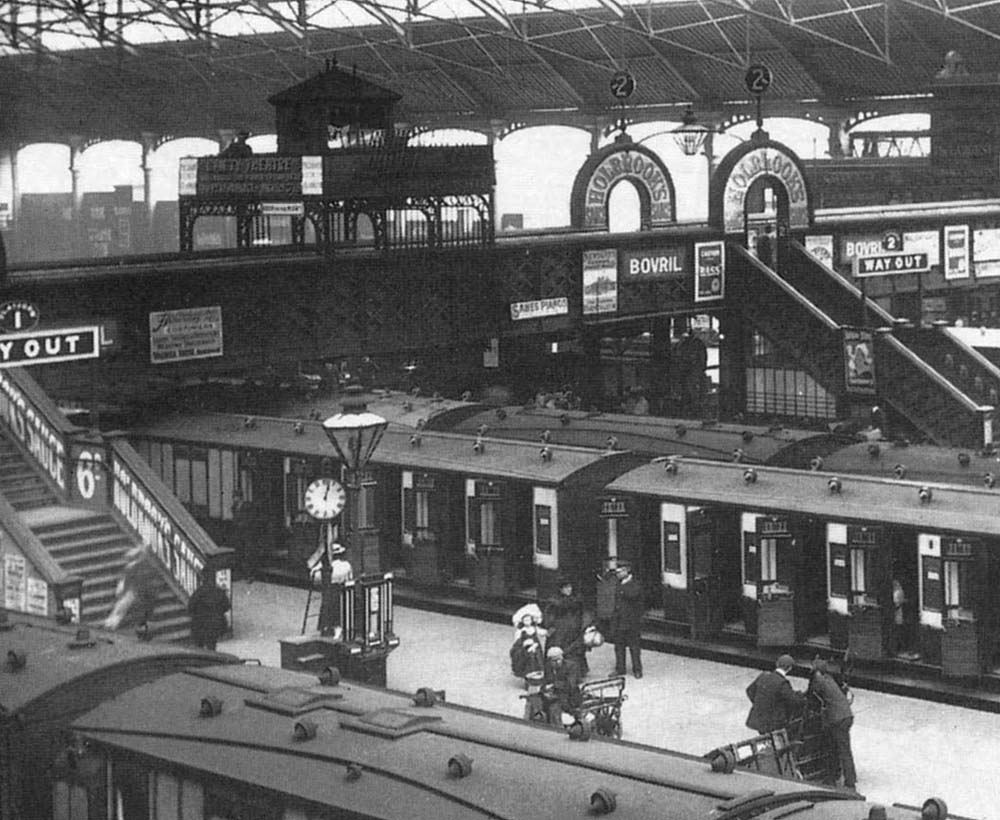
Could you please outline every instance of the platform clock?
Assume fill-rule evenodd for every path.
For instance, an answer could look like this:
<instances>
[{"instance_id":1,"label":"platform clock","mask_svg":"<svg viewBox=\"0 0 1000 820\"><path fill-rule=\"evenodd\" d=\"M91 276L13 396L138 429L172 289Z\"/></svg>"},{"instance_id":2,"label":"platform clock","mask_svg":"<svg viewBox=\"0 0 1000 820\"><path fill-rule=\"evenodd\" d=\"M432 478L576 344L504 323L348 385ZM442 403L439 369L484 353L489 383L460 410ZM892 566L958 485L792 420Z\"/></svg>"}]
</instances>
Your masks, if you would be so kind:
<instances>
[{"instance_id":1,"label":"platform clock","mask_svg":"<svg viewBox=\"0 0 1000 820\"><path fill-rule=\"evenodd\" d=\"M305 510L314 518L318 520L329 520L334 518L342 512L346 503L346 493L344 488L337 480L330 478L318 478L309 484L305 492Z\"/></svg>"}]
</instances>

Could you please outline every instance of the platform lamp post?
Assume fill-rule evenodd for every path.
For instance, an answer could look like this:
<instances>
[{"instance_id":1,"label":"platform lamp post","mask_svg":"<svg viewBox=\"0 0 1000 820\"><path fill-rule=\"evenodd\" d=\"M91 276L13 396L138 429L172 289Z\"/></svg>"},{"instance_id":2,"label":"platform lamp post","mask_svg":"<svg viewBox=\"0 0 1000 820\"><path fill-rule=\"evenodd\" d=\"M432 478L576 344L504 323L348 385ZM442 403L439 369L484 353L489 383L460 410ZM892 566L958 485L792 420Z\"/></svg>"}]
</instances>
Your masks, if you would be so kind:
<instances>
[{"instance_id":1,"label":"platform lamp post","mask_svg":"<svg viewBox=\"0 0 1000 820\"><path fill-rule=\"evenodd\" d=\"M345 469L346 475L347 502L343 517L343 532L341 536L347 540L346 546L350 555L356 557L360 577L366 573L365 547L359 536L360 521L358 515L362 473L381 440L388 423L386 419L369 411L357 388L350 390L340 412L323 421L323 428Z\"/></svg>"}]
</instances>

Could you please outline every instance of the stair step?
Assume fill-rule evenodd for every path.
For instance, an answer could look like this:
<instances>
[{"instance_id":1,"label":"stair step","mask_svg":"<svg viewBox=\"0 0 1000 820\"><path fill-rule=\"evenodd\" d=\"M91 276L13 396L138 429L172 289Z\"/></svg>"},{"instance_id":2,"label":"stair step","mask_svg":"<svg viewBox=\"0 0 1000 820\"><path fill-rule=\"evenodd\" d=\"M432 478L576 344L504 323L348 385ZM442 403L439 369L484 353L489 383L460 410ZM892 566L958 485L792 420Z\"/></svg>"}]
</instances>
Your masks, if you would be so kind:
<instances>
[{"instance_id":1,"label":"stair step","mask_svg":"<svg viewBox=\"0 0 1000 820\"><path fill-rule=\"evenodd\" d=\"M69 540L58 543L54 543L46 538L40 539L53 557L60 562L89 555L100 556L112 552L123 555L133 546L133 542L125 537L121 533L105 535L91 540L85 539Z\"/></svg>"}]
</instances>

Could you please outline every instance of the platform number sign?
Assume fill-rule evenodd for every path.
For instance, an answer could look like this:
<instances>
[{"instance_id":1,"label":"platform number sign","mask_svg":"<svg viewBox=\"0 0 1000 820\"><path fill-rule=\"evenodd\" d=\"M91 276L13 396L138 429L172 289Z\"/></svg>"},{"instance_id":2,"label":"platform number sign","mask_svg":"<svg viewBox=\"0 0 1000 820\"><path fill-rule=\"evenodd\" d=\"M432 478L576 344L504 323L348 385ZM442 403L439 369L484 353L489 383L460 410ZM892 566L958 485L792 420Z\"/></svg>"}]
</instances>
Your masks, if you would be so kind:
<instances>
[{"instance_id":1,"label":"platform number sign","mask_svg":"<svg viewBox=\"0 0 1000 820\"><path fill-rule=\"evenodd\" d=\"M108 489L106 472L108 467L103 449L90 445L85 444L71 448L70 460L73 470L74 486L72 486L72 495L76 503L95 508L105 508L107 504Z\"/></svg>"},{"instance_id":2,"label":"platform number sign","mask_svg":"<svg viewBox=\"0 0 1000 820\"><path fill-rule=\"evenodd\" d=\"M760 95L768 90L772 81L772 75L770 70L766 65L760 64L754 64L748 67L745 77L745 85L747 89L751 94Z\"/></svg>"},{"instance_id":3,"label":"platform number sign","mask_svg":"<svg viewBox=\"0 0 1000 820\"><path fill-rule=\"evenodd\" d=\"M22 301L5 302L0 307L0 332L17 332L33 330L38 324L40 317L39 309L33 304Z\"/></svg>"},{"instance_id":4,"label":"platform number sign","mask_svg":"<svg viewBox=\"0 0 1000 820\"><path fill-rule=\"evenodd\" d=\"M627 71L619 71L615 73L610 82L610 89L612 94L616 99L623 100L627 99L632 96L636 88L636 83L635 79L631 73Z\"/></svg>"},{"instance_id":5,"label":"platform number sign","mask_svg":"<svg viewBox=\"0 0 1000 820\"><path fill-rule=\"evenodd\" d=\"M888 252L903 252L903 237L900 231L886 231L883 235L881 241L882 250Z\"/></svg>"}]
</instances>

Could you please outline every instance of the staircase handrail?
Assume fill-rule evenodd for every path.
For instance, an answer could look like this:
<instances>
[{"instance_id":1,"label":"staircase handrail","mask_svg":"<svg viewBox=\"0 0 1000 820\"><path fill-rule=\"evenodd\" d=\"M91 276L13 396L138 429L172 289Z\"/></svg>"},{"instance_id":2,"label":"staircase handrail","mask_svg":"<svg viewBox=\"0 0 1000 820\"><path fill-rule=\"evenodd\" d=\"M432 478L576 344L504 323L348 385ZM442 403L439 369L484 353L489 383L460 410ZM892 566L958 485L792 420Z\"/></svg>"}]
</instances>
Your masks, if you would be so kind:
<instances>
[{"instance_id":1,"label":"staircase handrail","mask_svg":"<svg viewBox=\"0 0 1000 820\"><path fill-rule=\"evenodd\" d=\"M943 327L938 330L946 335L950 342L962 351L967 356L975 362L977 366L988 372L990 376L1000 381L1000 368L975 348L952 333L950 327Z\"/></svg>"},{"instance_id":2,"label":"staircase handrail","mask_svg":"<svg viewBox=\"0 0 1000 820\"><path fill-rule=\"evenodd\" d=\"M200 573L204 570L215 572L232 568L234 556L233 549L218 546L140 455L135 451L122 434L108 434L112 510L134 533L150 546L186 594L190 596L198 586Z\"/></svg>"},{"instance_id":3,"label":"staircase handrail","mask_svg":"<svg viewBox=\"0 0 1000 820\"><path fill-rule=\"evenodd\" d=\"M860 302L863 295L862 290L849 280L810 253L798 240L790 240L789 246L802 255L827 275L830 282L845 290L852 296ZM866 310L872 313L887 326L892 326L895 321L894 317L874 300L864 294Z\"/></svg>"},{"instance_id":4,"label":"staircase handrail","mask_svg":"<svg viewBox=\"0 0 1000 820\"><path fill-rule=\"evenodd\" d=\"M68 462L70 437L82 433L85 429L70 421L47 394L22 367L0 369L0 423L9 430L13 439L32 464L37 467L47 484L65 501L70 497ZM46 458L42 459L32 446L33 441L40 450L48 451Z\"/></svg>"},{"instance_id":5,"label":"staircase handrail","mask_svg":"<svg viewBox=\"0 0 1000 820\"><path fill-rule=\"evenodd\" d=\"M982 412L992 409L992 405L981 405L947 379L935 368L930 365L899 340L888 334L880 334L876 337L881 343L892 347L894 351L906 359L914 366L923 372L923 374L971 411Z\"/></svg>"},{"instance_id":6,"label":"staircase handrail","mask_svg":"<svg viewBox=\"0 0 1000 820\"><path fill-rule=\"evenodd\" d=\"M728 253L733 253L743 261L751 265L763 276L768 279L798 303L815 318L825 325L828 330L840 332L841 325L820 309L789 283L761 262L743 247L734 243L728 243Z\"/></svg>"},{"instance_id":7,"label":"staircase handrail","mask_svg":"<svg viewBox=\"0 0 1000 820\"><path fill-rule=\"evenodd\" d=\"M3 527L19 550L47 584L54 588L65 588L80 585L83 580L80 576L69 573L62 569L39 538L24 521L20 514L1 493L0 496L0 517L3 521Z\"/></svg>"}]
</instances>

